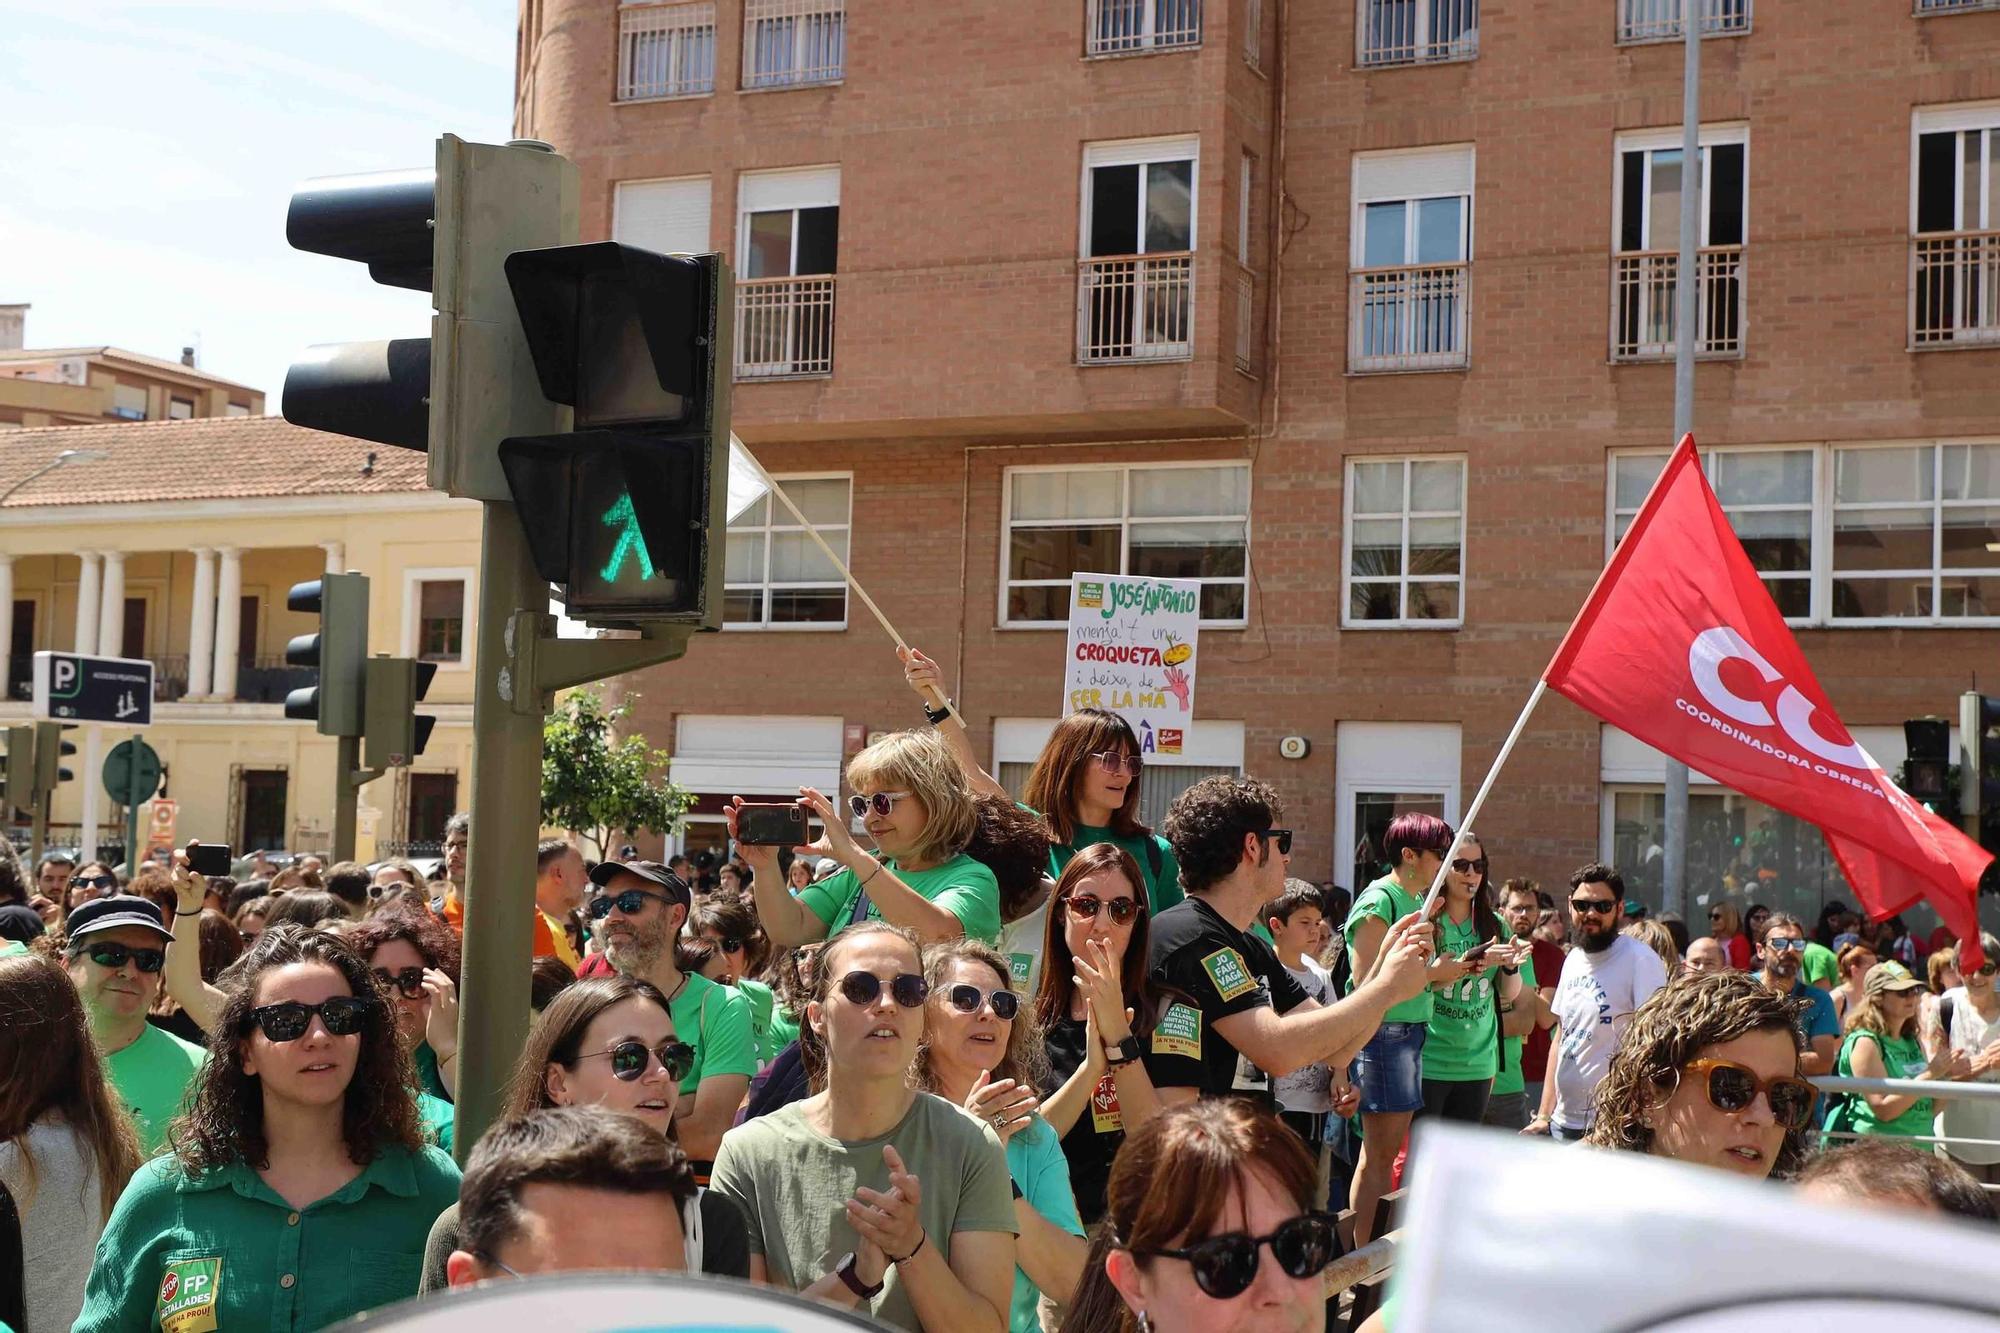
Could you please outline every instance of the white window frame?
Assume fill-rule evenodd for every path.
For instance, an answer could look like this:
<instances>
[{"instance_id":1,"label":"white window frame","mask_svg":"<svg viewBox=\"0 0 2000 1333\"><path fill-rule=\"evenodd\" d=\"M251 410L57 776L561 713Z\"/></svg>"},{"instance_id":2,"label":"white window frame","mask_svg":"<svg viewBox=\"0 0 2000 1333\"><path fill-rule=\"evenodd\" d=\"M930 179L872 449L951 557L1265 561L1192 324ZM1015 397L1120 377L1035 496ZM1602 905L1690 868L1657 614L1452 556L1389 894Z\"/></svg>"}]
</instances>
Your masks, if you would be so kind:
<instances>
[{"instance_id":1,"label":"white window frame","mask_svg":"<svg viewBox=\"0 0 2000 1333\"><path fill-rule=\"evenodd\" d=\"M714 177L705 174L677 177L624 179L613 182L611 235L613 239L629 244L638 244L637 239L623 235L624 229L628 224L626 190L630 187L635 188L654 185L680 185L698 182L707 186L708 197L704 210L704 239L700 248L686 253L707 253L713 233L714 213Z\"/></svg>"},{"instance_id":2,"label":"white window frame","mask_svg":"<svg viewBox=\"0 0 2000 1333\"><path fill-rule=\"evenodd\" d=\"M1251 502L1243 515L1181 515L1136 519L1138 526L1178 523L1243 521L1244 527L1244 617L1230 620L1200 620L1201 628L1239 629L1248 627L1251 587L1252 529L1250 508L1254 508L1254 476L1251 463L1243 458L1140 463L1085 463L1066 465L1031 465L1008 467L1003 473L998 561L998 597L996 627L1011 630L1067 630L1067 620L1012 620L1008 616L1009 589L1017 583L1026 586L1068 586L1069 580L1010 580L1011 535L1015 527L1051 528L1119 525L1120 531L1119 570L1085 572L1122 573L1129 567L1132 528L1135 522L1131 515L1131 472L1197 468L1241 467L1251 483L1245 490ZM1015 476L1036 473L1076 473L1095 471L1115 471L1127 474L1122 489L1122 513L1117 519L1027 520L1017 525L1012 515ZM1199 580L1203 585L1239 582L1234 579Z\"/></svg>"},{"instance_id":3,"label":"white window frame","mask_svg":"<svg viewBox=\"0 0 2000 1333\"><path fill-rule=\"evenodd\" d=\"M766 523L755 527L726 529L734 534L761 533L764 539L763 575L758 585L763 602L762 619L757 622L724 622L722 629L732 632L836 632L848 629L849 592L846 583L839 579L772 584L770 563L772 536L778 533L803 533L805 529L773 494L763 498L767 506ZM838 622L773 622L769 619L773 591L812 590L841 590L843 611ZM839 480L847 483L847 516L842 524L814 524L821 533L838 530L848 536L848 561L852 562L854 475L851 471L773 474L772 480L781 485L788 482ZM747 592L751 584L729 584L725 579L725 602L730 591Z\"/></svg>"},{"instance_id":4,"label":"white window frame","mask_svg":"<svg viewBox=\"0 0 2000 1333\"><path fill-rule=\"evenodd\" d=\"M1634 252L1621 250L1623 196L1622 183L1623 158L1627 152L1644 151L1642 205L1651 198L1652 153L1662 150L1679 150L1683 144L1682 132L1678 127L1620 132L1615 136L1611 167L1612 208L1611 213L1610 251L1613 256ZM1707 186L1712 179L1712 148L1736 143L1744 148L1744 167L1741 205L1744 219L1744 247L1750 245L1751 193L1752 169L1748 122L1721 122L1699 126L1698 143L1701 154L1702 207L1698 210L1698 249L1709 246L1711 211ZM1651 243L1652 218L1648 215L1641 218L1641 252L1654 249Z\"/></svg>"},{"instance_id":5,"label":"white window frame","mask_svg":"<svg viewBox=\"0 0 2000 1333\"><path fill-rule=\"evenodd\" d=\"M1341 605L1341 628L1362 631L1395 630L1458 630L1464 623L1468 575L1467 556L1468 541L1469 455L1438 453L1434 454L1349 455L1343 466ZM1352 618L1354 498L1356 491L1354 476L1357 465L1399 463L1403 464L1403 488L1401 572L1393 581L1399 592L1399 606L1407 611L1408 585L1412 582L1457 584L1459 616L1451 619L1418 619L1405 617L1377 620ZM1412 519L1456 516L1460 525L1458 574L1413 578L1409 569L1409 532ZM1411 464L1435 462L1457 463L1461 474L1459 508L1455 516L1442 511L1413 511L1408 508ZM1363 579L1363 583L1389 585L1392 581L1386 577ZM1388 516L1372 514L1363 517L1373 519Z\"/></svg>"},{"instance_id":6,"label":"white window frame","mask_svg":"<svg viewBox=\"0 0 2000 1333\"><path fill-rule=\"evenodd\" d=\"M1085 143L1080 181L1078 237L1078 258L1089 261L1089 243L1092 221L1092 172L1099 167L1140 166L1186 161L1190 164L1190 208L1188 253L1199 252L1200 146L1199 135L1181 135ZM1137 255L1145 255L1146 174L1141 172L1138 199Z\"/></svg>"},{"instance_id":7,"label":"white window frame","mask_svg":"<svg viewBox=\"0 0 2000 1333\"><path fill-rule=\"evenodd\" d=\"M1243 149L1240 156L1239 196L1237 214L1237 257L1241 266L1248 268L1251 262L1251 237L1252 207L1255 176L1255 155L1247 149Z\"/></svg>"},{"instance_id":8,"label":"white window frame","mask_svg":"<svg viewBox=\"0 0 2000 1333\"><path fill-rule=\"evenodd\" d=\"M811 165L741 173L738 179L736 195L735 251L739 269L747 267L751 216L761 213L790 211L793 215L788 277L797 278L796 268L799 233L797 214L802 210L825 207L839 208L841 204L841 170L838 164ZM778 190L783 198L766 206L753 207L745 200L751 186L757 184L780 184L788 176L796 183L793 188Z\"/></svg>"},{"instance_id":9,"label":"white window frame","mask_svg":"<svg viewBox=\"0 0 2000 1333\"><path fill-rule=\"evenodd\" d=\"M399 656L419 658L421 613L420 597L422 584L430 582L461 582L464 586L464 614L460 657L455 659L435 661L439 671L470 671L476 642L477 570L471 566L408 568L403 571L402 582L403 594Z\"/></svg>"},{"instance_id":10,"label":"white window frame","mask_svg":"<svg viewBox=\"0 0 2000 1333\"><path fill-rule=\"evenodd\" d=\"M1337 883L1350 872L1360 837L1354 818L1355 797L1362 791L1398 790L1407 793L1440 795L1445 821L1457 827L1460 808L1463 733L1459 723L1340 721L1335 732L1336 808L1332 874ZM1357 896L1364 885L1346 886Z\"/></svg>"}]
</instances>

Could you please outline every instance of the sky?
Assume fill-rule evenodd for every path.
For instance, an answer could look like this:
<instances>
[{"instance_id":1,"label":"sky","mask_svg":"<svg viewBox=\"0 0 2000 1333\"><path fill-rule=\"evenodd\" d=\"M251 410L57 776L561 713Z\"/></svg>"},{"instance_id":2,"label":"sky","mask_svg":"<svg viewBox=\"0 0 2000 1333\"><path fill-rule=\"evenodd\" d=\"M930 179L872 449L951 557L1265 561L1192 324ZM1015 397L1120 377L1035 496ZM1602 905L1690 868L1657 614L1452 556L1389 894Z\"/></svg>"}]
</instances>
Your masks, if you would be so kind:
<instances>
[{"instance_id":1,"label":"sky","mask_svg":"<svg viewBox=\"0 0 2000 1333\"><path fill-rule=\"evenodd\" d=\"M0 303L31 302L25 339L30 347L108 344L169 359L195 344L202 369L265 391L275 412L287 366L310 343L428 335L428 296L375 285L360 265L289 249L283 232L290 193L306 177L432 165L436 137L447 130L472 141L503 142L510 136L516 6L506 0L0 0L0 123L9 126L0 158Z\"/></svg>"}]
</instances>

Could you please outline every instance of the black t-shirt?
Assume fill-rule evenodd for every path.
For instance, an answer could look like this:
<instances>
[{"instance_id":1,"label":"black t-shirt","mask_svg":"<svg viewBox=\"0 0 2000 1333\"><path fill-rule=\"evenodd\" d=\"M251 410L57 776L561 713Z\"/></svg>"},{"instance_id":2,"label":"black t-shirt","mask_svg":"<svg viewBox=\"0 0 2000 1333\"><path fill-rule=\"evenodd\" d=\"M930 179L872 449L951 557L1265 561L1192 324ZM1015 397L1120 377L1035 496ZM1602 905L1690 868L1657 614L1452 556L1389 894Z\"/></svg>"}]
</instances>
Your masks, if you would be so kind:
<instances>
[{"instance_id":1,"label":"black t-shirt","mask_svg":"<svg viewBox=\"0 0 2000 1333\"><path fill-rule=\"evenodd\" d=\"M1088 1105L1061 1142L1070 1170L1071 1184L1081 1219L1086 1226L1094 1224L1105 1212L1108 1177L1114 1158L1125 1137L1115 1080L1107 1069ZM1045 1097L1055 1092L1085 1061L1088 1025L1080 1020L1064 1018L1048 1026L1044 1035L1052 1076L1042 1090ZM1152 1040L1154 1033L1141 1033L1142 1064L1155 1088L1202 1087L1203 1072L1198 1062L1173 1050L1157 1049Z\"/></svg>"},{"instance_id":2,"label":"black t-shirt","mask_svg":"<svg viewBox=\"0 0 2000 1333\"><path fill-rule=\"evenodd\" d=\"M1198 1008L1198 1026L1189 1031L1190 1024L1170 1005L1154 1035L1156 1045L1163 1033L1176 1052L1198 1058L1203 1070L1202 1093L1207 1096L1258 1095L1270 1102L1269 1079L1213 1028L1215 1020L1269 1005L1282 1015L1309 998L1262 940L1238 930L1202 899L1193 896L1160 914L1151 925L1149 978L1155 985L1190 996Z\"/></svg>"}]
</instances>

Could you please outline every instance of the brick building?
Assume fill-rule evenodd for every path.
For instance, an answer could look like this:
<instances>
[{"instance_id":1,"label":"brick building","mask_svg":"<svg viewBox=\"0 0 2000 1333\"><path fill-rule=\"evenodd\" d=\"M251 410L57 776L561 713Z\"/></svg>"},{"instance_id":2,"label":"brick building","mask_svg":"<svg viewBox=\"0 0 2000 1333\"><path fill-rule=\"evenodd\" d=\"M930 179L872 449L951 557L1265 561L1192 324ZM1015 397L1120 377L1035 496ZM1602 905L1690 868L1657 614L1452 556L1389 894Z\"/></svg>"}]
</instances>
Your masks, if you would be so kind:
<instances>
[{"instance_id":1,"label":"brick building","mask_svg":"<svg viewBox=\"0 0 2000 1333\"><path fill-rule=\"evenodd\" d=\"M1126 569L1205 581L1200 718L1182 761L1148 766L1147 812L1204 771L1254 771L1285 791L1302 873L1353 884L1394 808L1461 809L1670 444L1681 67L1677 0L1019 0L1012 4L843 5L839 0L525 0L516 122L580 163L585 237L729 254L739 274L736 429L850 549L854 568L907 638L947 664L981 750L1018 779L1057 714L1065 580L1073 570ZM2000 17L1991 0L1809 6L1704 0L1704 202L1697 427L1716 484L1844 717L1885 765L1900 762L1902 718L1944 713L2000 646ZM922 723L883 634L792 533L754 511L731 539L731 629L636 682L642 722L705 802L833 778L871 731ZM1656 886L1661 758L1557 699L1545 704L1480 822L1496 872L1558 880L1582 860L1613 857ZM1843 890L1812 830L1697 779L1689 888L1698 903L1724 886L1810 912ZM1303 759L1279 757L1286 736L1311 742Z\"/></svg>"}]
</instances>

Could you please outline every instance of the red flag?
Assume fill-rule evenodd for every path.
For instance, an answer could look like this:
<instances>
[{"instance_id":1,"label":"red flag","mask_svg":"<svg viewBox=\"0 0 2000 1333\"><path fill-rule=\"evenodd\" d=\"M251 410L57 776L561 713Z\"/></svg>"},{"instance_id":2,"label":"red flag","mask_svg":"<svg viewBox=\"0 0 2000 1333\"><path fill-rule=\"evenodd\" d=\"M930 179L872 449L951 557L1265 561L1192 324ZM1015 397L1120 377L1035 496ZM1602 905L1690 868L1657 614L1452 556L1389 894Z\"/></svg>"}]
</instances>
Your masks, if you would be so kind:
<instances>
[{"instance_id":1,"label":"red flag","mask_svg":"<svg viewBox=\"0 0 2000 1333\"><path fill-rule=\"evenodd\" d=\"M1847 731L1828 701L1706 480L1690 435L1681 441L1544 674L1547 685L1603 719L1732 789L1818 826L1866 910L1880 920L1925 897L1967 949L1967 966L1978 966L1977 884L1992 855L1903 793Z\"/></svg>"}]
</instances>

